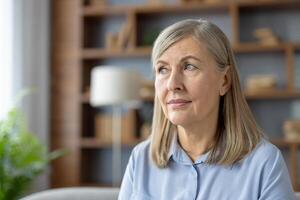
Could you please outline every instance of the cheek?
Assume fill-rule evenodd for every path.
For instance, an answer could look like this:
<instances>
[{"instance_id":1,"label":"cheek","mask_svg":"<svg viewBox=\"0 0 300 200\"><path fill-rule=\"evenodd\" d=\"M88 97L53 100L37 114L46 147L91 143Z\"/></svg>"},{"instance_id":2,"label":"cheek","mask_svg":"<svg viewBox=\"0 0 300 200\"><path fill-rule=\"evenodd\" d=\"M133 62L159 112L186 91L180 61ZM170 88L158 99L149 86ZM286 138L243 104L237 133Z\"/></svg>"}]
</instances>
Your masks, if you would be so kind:
<instances>
[{"instance_id":1,"label":"cheek","mask_svg":"<svg viewBox=\"0 0 300 200\"><path fill-rule=\"evenodd\" d=\"M204 79L194 84L192 88L190 88L190 93L193 97L193 98L197 100L197 103L202 105L202 106L206 104L207 105L214 102L219 96L219 89L218 82L216 81L211 81L215 79L207 79L209 80Z\"/></svg>"},{"instance_id":2,"label":"cheek","mask_svg":"<svg viewBox=\"0 0 300 200\"><path fill-rule=\"evenodd\" d=\"M165 102L166 94L167 91L165 86L164 81L160 80L161 79L156 79L155 82L154 87L155 85L155 90L156 96L157 96L160 103L165 113L166 113L166 107L164 103Z\"/></svg>"},{"instance_id":3,"label":"cheek","mask_svg":"<svg viewBox=\"0 0 300 200\"><path fill-rule=\"evenodd\" d=\"M155 79L155 86L154 84L155 88L155 91L159 99L160 99L163 97L164 89L165 91L164 86L163 80L159 79Z\"/></svg>"}]
</instances>

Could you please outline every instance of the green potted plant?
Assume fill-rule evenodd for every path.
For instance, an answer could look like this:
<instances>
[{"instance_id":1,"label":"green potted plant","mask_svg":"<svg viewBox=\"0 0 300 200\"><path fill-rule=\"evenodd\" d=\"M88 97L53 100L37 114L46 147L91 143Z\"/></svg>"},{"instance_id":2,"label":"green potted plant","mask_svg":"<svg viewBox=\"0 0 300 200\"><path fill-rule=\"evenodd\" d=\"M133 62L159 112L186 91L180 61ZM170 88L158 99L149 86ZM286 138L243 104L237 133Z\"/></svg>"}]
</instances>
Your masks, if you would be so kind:
<instances>
[{"instance_id":1,"label":"green potted plant","mask_svg":"<svg viewBox=\"0 0 300 200\"><path fill-rule=\"evenodd\" d=\"M47 166L50 161L62 155L62 151L56 151L48 154L46 147L39 141L37 137L30 133L26 126L23 114L20 109L14 106L8 113L5 119L0 122L0 200L14 200L20 197L30 184Z\"/></svg>"}]
</instances>

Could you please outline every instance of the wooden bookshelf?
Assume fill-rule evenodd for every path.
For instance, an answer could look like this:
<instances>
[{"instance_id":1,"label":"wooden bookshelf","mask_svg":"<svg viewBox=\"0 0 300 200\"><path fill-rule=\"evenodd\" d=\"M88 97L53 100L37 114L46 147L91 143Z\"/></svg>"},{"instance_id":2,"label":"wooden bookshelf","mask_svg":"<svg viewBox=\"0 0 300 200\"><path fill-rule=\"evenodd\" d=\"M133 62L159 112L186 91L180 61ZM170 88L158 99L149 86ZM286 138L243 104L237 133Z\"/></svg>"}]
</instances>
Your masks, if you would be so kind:
<instances>
[{"instance_id":1,"label":"wooden bookshelf","mask_svg":"<svg viewBox=\"0 0 300 200\"><path fill-rule=\"evenodd\" d=\"M281 41L278 45L267 46L253 42L241 41L242 30L240 26L242 15L250 10L255 13L255 10L268 10L295 9L300 10L300 0L279 0L257 1L246 0L240 1L223 1L219 3L192 3L167 5L111 6L98 6L88 5L86 0L53 0L52 5L52 38L53 44L52 49L51 88L52 100L51 111L51 149L66 148L70 150L70 154L66 157L59 159L52 164L51 187L58 187L88 185L107 186L111 185L97 182L89 182L84 179L82 172L83 165L82 161L90 158L83 151L94 151L111 148L111 143L96 139L93 127L93 123L96 111L89 104L89 96L85 89L89 87L90 73L92 67L107 60L128 59L133 60L143 58L150 59L151 47L140 45L137 37L141 35L139 20L145 18L150 19L159 15L177 15L202 13L211 15L226 14L230 21L231 39L234 52L238 54L253 54L274 53L283 55L284 61L284 73L286 83L284 89L259 92L244 92L247 100L255 101L264 99L269 101L300 99L300 91L295 88L294 78L295 66L294 56L300 52L300 43L296 41ZM128 48L108 49L103 45L96 46L97 38L92 38L90 42L85 43L85 28L91 26L99 26L99 22L104 22L111 18L120 18L132 21L132 32L130 36ZM287 149L289 153L289 160L290 172L295 190L300 189L298 184L297 151L300 146L300 141L288 141L279 138L271 141L278 147ZM136 138L128 142L121 144L125 147L133 147L142 139ZM144 102L153 102L153 97L144 98ZM100 37L105 36L99 33ZM89 20L93 22L88 24Z\"/></svg>"}]
</instances>

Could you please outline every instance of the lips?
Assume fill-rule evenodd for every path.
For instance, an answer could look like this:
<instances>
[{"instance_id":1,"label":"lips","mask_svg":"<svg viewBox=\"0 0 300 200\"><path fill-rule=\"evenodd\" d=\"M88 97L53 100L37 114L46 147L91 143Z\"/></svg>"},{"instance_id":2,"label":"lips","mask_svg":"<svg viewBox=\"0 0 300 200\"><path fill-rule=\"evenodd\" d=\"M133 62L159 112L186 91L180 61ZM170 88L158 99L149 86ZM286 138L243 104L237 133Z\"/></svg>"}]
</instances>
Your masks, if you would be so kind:
<instances>
[{"instance_id":1,"label":"lips","mask_svg":"<svg viewBox=\"0 0 300 200\"><path fill-rule=\"evenodd\" d=\"M172 106L170 107L177 109L175 108L179 109L177 108L182 108L189 104L190 103L192 102L184 99L173 99L169 101L168 100L167 105Z\"/></svg>"},{"instance_id":2,"label":"lips","mask_svg":"<svg viewBox=\"0 0 300 200\"><path fill-rule=\"evenodd\" d=\"M181 99L173 99L167 102L169 103L166 104L174 104L187 103L192 102L187 100Z\"/></svg>"}]
</instances>

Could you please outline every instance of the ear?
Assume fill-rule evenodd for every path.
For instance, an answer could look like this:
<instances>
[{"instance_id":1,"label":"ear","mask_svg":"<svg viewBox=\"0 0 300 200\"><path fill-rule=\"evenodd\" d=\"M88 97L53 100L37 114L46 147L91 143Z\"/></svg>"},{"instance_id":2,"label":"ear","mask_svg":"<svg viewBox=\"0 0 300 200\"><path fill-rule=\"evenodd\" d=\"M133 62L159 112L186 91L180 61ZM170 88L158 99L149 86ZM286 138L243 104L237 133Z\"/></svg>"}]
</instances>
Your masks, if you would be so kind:
<instances>
[{"instance_id":1,"label":"ear","mask_svg":"<svg viewBox=\"0 0 300 200\"><path fill-rule=\"evenodd\" d=\"M222 78L220 88L219 93L220 91L220 96L221 96L225 95L230 88L231 86L232 77L231 76L231 66L227 65L224 70L223 72L222 70L221 80Z\"/></svg>"}]
</instances>

